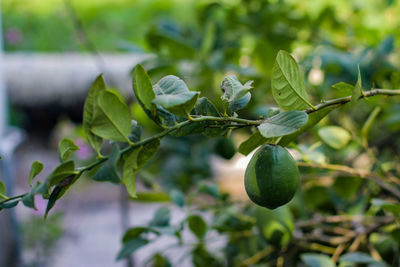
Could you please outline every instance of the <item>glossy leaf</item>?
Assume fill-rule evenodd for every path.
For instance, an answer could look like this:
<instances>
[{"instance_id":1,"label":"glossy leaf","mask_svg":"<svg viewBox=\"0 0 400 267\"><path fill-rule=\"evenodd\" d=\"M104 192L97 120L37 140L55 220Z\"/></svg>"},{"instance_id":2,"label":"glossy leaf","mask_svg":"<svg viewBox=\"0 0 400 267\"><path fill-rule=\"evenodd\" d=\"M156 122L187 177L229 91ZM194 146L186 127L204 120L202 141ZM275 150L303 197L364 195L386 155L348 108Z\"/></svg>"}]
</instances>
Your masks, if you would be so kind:
<instances>
[{"instance_id":1,"label":"glossy leaf","mask_svg":"<svg viewBox=\"0 0 400 267\"><path fill-rule=\"evenodd\" d=\"M298 130L295 132L289 135L284 136L279 140L278 144L282 146L286 146L291 142L301 135L303 133L315 126L318 122L330 113L335 107L336 106L331 106L308 114L308 120L306 124Z\"/></svg>"},{"instance_id":2,"label":"glossy leaf","mask_svg":"<svg viewBox=\"0 0 400 267\"><path fill-rule=\"evenodd\" d=\"M195 234L198 239L200 239L204 238L205 235L207 230L207 225L200 215L192 215L187 218L189 228L193 234Z\"/></svg>"},{"instance_id":3,"label":"glossy leaf","mask_svg":"<svg viewBox=\"0 0 400 267\"><path fill-rule=\"evenodd\" d=\"M249 81L242 85L235 75L225 77L220 86L223 92L223 94L221 98L225 101L229 103L229 109L234 112L239 110L246 106L251 99L251 95L249 92L253 87L251 85L253 81Z\"/></svg>"},{"instance_id":4,"label":"glossy leaf","mask_svg":"<svg viewBox=\"0 0 400 267\"><path fill-rule=\"evenodd\" d=\"M304 253L300 255L300 256L302 260L306 265L308 267L334 267L336 266L330 257L327 256L322 254L310 253Z\"/></svg>"},{"instance_id":5,"label":"glossy leaf","mask_svg":"<svg viewBox=\"0 0 400 267\"><path fill-rule=\"evenodd\" d=\"M156 110L156 106L151 102L154 100L155 96L150 78L145 70L140 64L135 67L133 81L133 90L137 100L145 112L151 119L155 120Z\"/></svg>"},{"instance_id":6,"label":"glossy leaf","mask_svg":"<svg viewBox=\"0 0 400 267\"><path fill-rule=\"evenodd\" d=\"M177 77L172 75L168 75L160 80L153 88L156 95L155 99L152 102L161 106L167 110L179 116L186 117L194 107L200 92L190 91L184 81Z\"/></svg>"},{"instance_id":7,"label":"glossy leaf","mask_svg":"<svg viewBox=\"0 0 400 267\"><path fill-rule=\"evenodd\" d=\"M107 160L97 171L93 177L94 180L99 181L106 181L118 184L121 181L116 169L118 161L120 157L120 153L119 149L117 145L114 145L114 146L108 159Z\"/></svg>"},{"instance_id":8,"label":"glossy leaf","mask_svg":"<svg viewBox=\"0 0 400 267\"><path fill-rule=\"evenodd\" d=\"M309 101L308 96L306 92L304 80L297 64L294 58L287 52L282 50L278 53L272 72L272 76L271 80L272 90L273 96L275 100L280 107L285 110L302 110L313 106Z\"/></svg>"},{"instance_id":9,"label":"glossy leaf","mask_svg":"<svg viewBox=\"0 0 400 267\"><path fill-rule=\"evenodd\" d=\"M136 198L136 175L139 170L143 167L145 163L153 157L157 151L160 144L160 139L155 139L155 140L142 146L132 150L127 153L124 157L124 161L122 173L122 181L131 197Z\"/></svg>"},{"instance_id":10,"label":"glossy leaf","mask_svg":"<svg viewBox=\"0 0 400 267\"><path fill-rule=\"evenodd\" d=\"M129 109L117 93L109 90L107 90L99 93L97 101L98 108L96 108L94 112L94 116L92 124L92 132L98 136L103 138L120 142L128 142L128 136L131 131L131 118Z\"/></svg>"},{"instance_id":11,"label":"glossy leaf","mask_svg":"<svg viewBox=\"0 0 400 267\"><path fill-rule=\"evenodd\" d=\"M106 90L106 86L102 75L99 75L93 83L89 91L85 101L83 115L83 128L88 142L95 151L100 155L100 149L102 145L102 138L94 134L92 130L94 119L94 115L97 104L96 102L98 97L99 93Z\"/></svg>"},{"instance_id":12,"label":"glossy leaf","mask_svg":"<svg viewBox=\"0 0 400 267\"><path fill-rule=\"evenodd\" d=\"M340 149L346 146L349 141L350 141L351 137L350 133L346 130L340 127L336 126L326 126L324 127L323 127L318 130L318 134L323 141L328 145L333 148L338 149Z\"/></svg>"},{"instance_id":13,"label":"glossy leaf","mask_svg":"<svg viewBox=\"0 0 400 267\"><path fill-rule=\"evenodd\" d=\"M61 162L65 162L68 159L72 152L79 150L79 147L75 145L75 144L72 140L65 138L59 142L58 147L59 155Z\"/></svg>"},{"instance_id":14,"label":"glossy leaf","mask_svg":"<svg viewBox=\"0 0 400 267\"><path fill-rule=\"evenodd\" d=\"M44 166L44 164L38 161L34 161L36 162L33 162L31 168L29 176L29 184L32 188L32 183L34 178L43 170Z\"/></svg>"},{"instance_id":15,"label":"glossy leaf","mask_svg":"<svg viewBox=\"0 0 400 267\"><path fill-rule=\"evenodd\" d=\"M266 119L257 127L263 137L267 138L276 137L287 135L293 133L299 129L307 123L308 118L307 114L303 111L288 111L286 112L282 112L272 117Z\"/></svg>"},{"instance_id":16,"label":"glossy leaf","mask_svg":"<svg viewBox=\"0 0 400 267\"><path fill-rule=\"evenodd\" d=\"M6 188L3 182L1 180L0 183L0 200L4 200L9 198L6 195Z\"/></svg>"}]
</instances>

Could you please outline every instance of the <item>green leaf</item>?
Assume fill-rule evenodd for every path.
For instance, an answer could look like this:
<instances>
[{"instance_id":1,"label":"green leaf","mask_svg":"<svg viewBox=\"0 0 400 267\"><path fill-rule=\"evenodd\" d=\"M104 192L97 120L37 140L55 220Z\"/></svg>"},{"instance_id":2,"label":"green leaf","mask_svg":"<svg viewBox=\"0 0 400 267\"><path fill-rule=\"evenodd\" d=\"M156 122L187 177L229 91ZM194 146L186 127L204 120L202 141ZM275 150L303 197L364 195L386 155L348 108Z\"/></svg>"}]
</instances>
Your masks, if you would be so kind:
<instances>
[{"instance_id":1,"label":"green leaf","mask_svg":"<svg viewBox=\"0 0 400 267\"><path fill-rule=\"evenodd\" d=\"M185 203L185 199L184 195L181 191L173 189L170 193L170 197L171 199L177 206L182 207L183 207Z\"/></svg>"},{"instance_id":2,"label":"green leaf","mask_svg":"<svg viewBox=\"0 0 400 267\"><path fill-rule=\"evenodd\" d=\"M308 130L315 126L318 122L330 113L335 107L336 106L331 106L308 114L308 120L306 124L305 125L295 132L289 135L284 136L279 140L278 144L282 146L286 146L287 145L294 140L303 133Z\"/></svg>"},{"instance_id":3,"label":"green leaf","mask_svg":"<svg viewBox=\"0 0 400 267\"><path fill-rule=\"evenodd\" d=\"M53 208L57 200L58 199L63 187L59 185L57 185L53 190L49 198L46 209L44 217L46 219L50 210Z\"/></svg>"},{"instance_id":4,"label":"green leaf","mask_svg":"<svg viewBox=\"0 0 400 267\"><path fill-rule=\"evenodd\" d=\"M378 199L372 199L371 202L372 205L376 206L381 207L388 212L392 213L394 217L397 217L400 213L400 204L395 202L386 200Z\"/></svg>"},{"instance_id":5,"label":"green leaf","mask_svg":"<svg viewBox=\"0 0 400 267\"><path fill-rule=\"evenodd\" d=\"M375 107L373 111L371 113L368 118L365 122L361 130L361 135L364 142L367 142L368 138L368 135L372 125L380 111L381 111L381 107L379 106L377 107Z\"/></svg>"},{"instance_id":6,"label":"green leaf","mask_svg":"<svg viewBox=\"0 0 400 267\"><path fill-rule=\"evenodd\" d=\"M31 192L30 192L23 197L22 200L23 203L26 207L31 208L36 210L35 201L34 202L34 197L38 191L40 187L40 182L36 182L36 185L32 188Z\"/></svg>"},{"instance_id":7,"label":"green leaf","mask_svg":"<svg viewBox=\"0 0 400 267\"><path fill-rule=\"evenodd\" d=\"M131 132L129 136L128 137L131 142L136 142L140 141L141 136L142 132L142 127L138 125L137 121L133 120L131 122Z\"/></svg>"},{"instance_id":8,"label":"green leaf","mask_svg":"<svg viewBox=\"0 0 400 267\"><path fill-rule=\"evenodd\" d=\"M13 208L18 205L19 201L20 200L13 200L15 201L11 201L4 203L0 204L0 211L2 208L9 209Z\"/></svg>"},{"instance_id":9,"label":"green leaf","mask_svg":"<svg viewBox=\"0 0 400 267\"><path fill-rule=\"evenodd\" d=\"M91 129L93 133L105 139L113 140L119 142L129 142L128 136L131 131L131 118L129 109L117 93L110 90L106 90L99 93L97 101L98 108L94 109L94 116Z\"/></svg>"},{"instance_id":10,"label":"green leaf","mask_svg":"<svg viewBox=\"0 0 400 267\"><path fill-rule=\"evenodd\" d=\"M213 125L218 125L222 124L218 122L206 121L201 122L192 123L174 131L170 134L178 137L185 136L190 134L203 133L205 136L214 137L219 135L225 130L220 128L212 128L208 126ZM195 106L191 112L192 115L203 116L209 116L220 117L219 113L215 106L205 97L200 97Z\"/></svg>"},{"instance_id":11,"label":"green leaf","mask_svg":"<svg viewBox=\"0 0 400 267\"><path fill-rule=\"evenodd\" d=\"M160 235L160 232L152 228L148 227L135 227L127 230L124 235L122 241L124 243L126 243L133 239L140 237L143 233L149 233L149 232L153 233L157 235Z\"/></svg>"},{"instance_id":12,"label":"green leaf","mask_svg":"<svg viewBox=\"0 0 400 267\"><path fill-rule=\"evenodd\" d=\"M34 177L35 177L43 170L44 166L44 164L38 161L34 161L36 162L33 162L31 168L29 176L29 184L32 188L32 184Z\"/></svg>"},{"instance_id":13,"label":"green leaf","mask_svg":"<svg viewBox=\"0 0 400 267\"><path fill-rule=\"evenodd\" d=\"M322 254L310 253L304 253L300 256L302 260L305 263L307 267L334 267L336 266L330 257L327 256Z\"/></svg>"},{"instance_id":14,"label":"green leaf","mask_svg":"<svg viewBox=\"0 0 400 267\"><path fill-rule=\"evenodd\" d=\"M221 194L217 185L216 184L212 184L200 183L198 186L198 191L201 193L203 193L211 196L215 198L220 198L221 196Z\"/></svg>"},{"instance_id":15,"label":"green leaf","mask_svg":"<svg viewBox=\"0 0 400 267\"><path fill-rule=\"evenodd\" d=\"M272 72L271 84L273 96L275 100L280 107L285 110L302 110L314 106L309 102L305 87L304 80L297 64L294 58L287 52L282 50L278 52Z\"/></svg>"},{"instance_id":16,"label":"green leaf","mask_svg":"<svg viewBox=\"0 0 400 267\"><path fill-rule=\"evenodd\" d=\"M3 182L1 180L0 183L0 200L5 200L9 198L6 195L6 188Z\"/></svg>"},{"instance_id":17,"label":"green leaf","mask_svg":"<svg viewBox=\"0 0 400 267\"><path fill-rule=\"evenodd\" d=\"M152 84L150 78L145 70L142 65L138 64L135 68L134 72L133 85L133 90L137 100L147 115L158 123L156 119L155 120L156 114L156 105L152 103L155 97L155 93L154 93Z\"/></svg>"},{"instance_id":18,"label":"green leaf","mask_svg":"<svg viewBox=\"0 0 400 267\"><path fill-rule=\"evenodd\" d=\"M353 105L358 101L359 97L363 94L362 89L362 84L360 71L359 64L358 66L358 79L356 84L353 88L352 92L351 105Z\"/></svg>"},{"instance_id":19,"label":"green leaf","mask_svg":"<svg viewBox=\"0 0 400 267\"><path fill-rule=\"evenodd\" d=\"M179 116L185 117L188 115L195 105L200 92L190 91L184 81L177 77L172 75L168 75L160 80L153 88L156 95L155 99L152 102L161 106L167 110Z\"/></svg>"},{"instance_id":20,"label":"green leaf","mask_svg":"<svg viewBox=\"0 0 400 267\"><path fill-rule=\"evenodd\" d=\"M207 230L207 225L200 215L192 215L187 218L188 222L189 229L191 230L193 234L195 234L198 239L200 239L204 238L205 235Z\"/></svg>"},{"instance_id":21,"label":"green leaf","mask_svg":"<svg viewBox=\"0 0 400 267\"><path fill-rule=\"evenodd\" d=\"M121 180L118 174L116 169L118 161L120 157L120 151L117 145L114 145L110 155L106 162L105 162L95 174L93 177L94 180L99 181L108 181L117 184L121 182Z\"/></svg>"},{"instance_id":22,"label":"green leaf","mask_svg":"<svg viewBox=\"0 0 400 267\"><path fill-rule=\"evenodd\" d=\"M155 267L172 267L172 265L168 259L168 258L164 256L159 253L155 253L149 261L148 261L150 265L148 266Z\"/></svg>"},{"instance_id":23,"label":"green leaf","mask_svg":"<svg viewBox=\"0 0 400 267\"><path fill-rule=\"evenodd\" d=\"M341 91L347 94L351 94L354 88L354 86L350 84L344 82L340 82L331 86L334 87L332 88L339 90L337 91Z\"/></svg>"},{"instance_id":24,"label":"green leaf","mask_svg":"<svg viewBox=\"0 0 400 267\"><path fill-rule=\"evenodd\" d=\"M83 115L83 128L88 142L98 155L100 155L100 149L102 145L102 139L98 136L93 133L92 130L94 119L94 115L96 108L97 104L96 103L99 93L106 90L106 86L102 75L99 75L93 83L89 91L85 101Z\"/></svg>"},{"instance_id":25,"label":"green leaf","mask_svg":"<svg viewBox=\"0 0 400 267\"><path fill-rule=\"evenodd\" d=\"M137 196L137 198L132 200L140 202L170 202L171 200L169 195L164 192L141 192L136 194Z\"/></svg>"},{"instance_id":26,"label":"green leaf","mask_svg":"<svg viewBox=\"0 0 400 267\"><path fill-rule=\"evenodd\" d=\"M79 147L75 145L73 141L69 139L65 138L59 142L58 147L59 155L61 162L65 162L68 159L72 152L79 150Z\"/></svg>"},{"instance_id":27,"label":"green leaf","mask_svg":"<svg viewBox=\"0 0 400 267\"><path fill-rule=\"evenodd\" d=\"M136 198L136 174L138 170L139 170L137 160L138 162L138 157L140 150L141 152L142 147L133 150L129 152L125 155L123 156L124 160L122 172L122 181L131 197Z\"/></svg>"},{"instance_id":28,"label":"green leaf","mask_svg":"<svg viewBox=\"0 0 400 267\"><path fill-rule=\"evenodd\" d=\"M137 148L130 151L124 155L124 161L122 173L122 181L131 197L136 199L136 174L144 165L149 160L154 156L158 149L160 144L160 139L156 139L142 146Z\"/></svg>"},{"instance_id":29,"label":"green leaf","mask_svg":"<svg viewBox=\"0 0 400 267\"><path fill-rule=\"evenodd\" d=\"M171 213L169 208L165 207L160 207L155 213L152 220L149 225L151 226L158 227L164 227L169 225L170 221Z\"/></svg>"},{"instance_id":30,"label":"green leaf","mask_svg":"<svg viewBox=\"0 0 400 267\"><path fill-rule=\"evenodd\" d=\"M135 238L137 239L133 239L123 245L123 247L118 254L117 259L118 260L128 257L134 252L138 249L148 244L150 242L146 239L140 238Z\"/></svg>"},{"instance_id":31,"label":"green leaf","mask_svg":"<svg viewBox=\"0 0 400 267\"><path fill-rule=\"evenodd\" d=\"M62 163L52 171L52 172L47 178L45 182L47 188L48 188L55 185L63 180L68 177L74 175L78 174L77 173L74 168L74 161L69 161Z\"/></svg>"},{"instance_id":32,"label":"green leaf","mask_svg":"<svg viewBox=\"0 0 400 267\"><path fill-rule=\"evenodd\" d=\"M369 255L365 253L361 252L351 252L343 255L339 258L339 262L347 262L363 264L373 263L377 262L376 260Z\"/></svg>"},{"instance_id":33,"label":"green leaf","mask_svg":"<svg viewBox=\"0 0 400 267\"><path fill-rule=\"evenodd\" d=\"M249 81L242 85L235 75L225 77L220 86L223 92L223 94L221 98L225 101L229 103L229 109L234 112L241 109L247 105L251 98L251 94L248 92L253 88L252 85L253 81Z\"/></svg>"},{"instance_id":34,"label":"green leaf","mask_svg":"<svg viewBox=\"0 0 400 267\"><path fill-rule=\"evenodd\" d=\"M238 151L242 154L246 156L252 152L255 149L261 145L267 143L268 139L261 135L261 134L258 130L252 134L247 140L241 143L238 149Z\"/></svg>"},{"instance_id":35,"label":"green leaf","mask_svg":"<svg viewBox=\"0 0 400 267\"><path fill-rule=\"evenodd\" d=\"M346 130L340 127L336 126L327 126L323 127L318 130L318 134L320 137L326 144L335 149L340 149L346 146L349 141L350 141L351 137L350 133Z\"/></svg>"},{"instance_id":36,"label":"green leaf","mask_svg":"<svg viewBox=\"0 0 400 267\"><path fill-rule=\"evenodd\" d=\"M307 113L303 111L288 111L286 112L282 112L272 117L266 119L257 127L263 137L268 138L274 137L278 137L286 135L293 133L305 125L308 119Z\"/></svg>"}]
</instances>

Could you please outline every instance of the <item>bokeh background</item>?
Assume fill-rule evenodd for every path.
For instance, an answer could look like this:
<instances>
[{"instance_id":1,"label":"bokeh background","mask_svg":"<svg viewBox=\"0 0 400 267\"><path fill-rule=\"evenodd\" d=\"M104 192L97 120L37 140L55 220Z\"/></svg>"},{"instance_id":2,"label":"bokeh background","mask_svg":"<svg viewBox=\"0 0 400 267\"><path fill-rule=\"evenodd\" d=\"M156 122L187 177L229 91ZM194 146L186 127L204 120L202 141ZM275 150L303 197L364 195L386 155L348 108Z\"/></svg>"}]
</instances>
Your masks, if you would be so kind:
<instances>
[{"instance_id":1,"label":"bokeh background","mask_svg":"<svg viewBox=\"0 0 400 267\"><path fill-rule=\"evenodd\" d=\"M108 85L121 93L130 106L133 116L143 128L145 136L160 130L148 119L135 101L131 86L131 73L136 64L142 63L155 83L166 74L181 76L192 90L197 90L214 101L217 107L221 107L219 84L226 74L236 74L241 82L254 79L253 97L248 107L238 115L249 118L256 118L275 106L271 95L270 76L276 53L282 49L292 53L300 65L313 103L347 94L330 87L339 82L356 84L359 66L365 91L374 88L400 88L399 48L400 32L400 2L391 0L299 0L107 0L2 0L1 5L3 44L2 64L8 105L5 113L11 132L2 145L11 144L10 155L12 162L1 170L13 173L10 190L17 194L27 192L29 171L32 162L37 159L46 165L39 179L43 179L58 163L57 144L62 137L72 138L80 148L74 157L83 164L96 156L85 141L81 124L83 103L90 85L98 74L103 73ZM11 237L5 238L17 252L0 252L0 259L9 258L26 266L143 266L156 250L165 251L174 266L193 266L192 260L185 255L190 250L177 248L166 251L173 238L166 237L134 254L130 261L114 261L121 246L120 237L129 226L148 224L157 208L168 206L172 211L171 221L178 222L193 208L189 205L182 208L168 202L154 203L154 199L165 200L163 194L150 197L148 203L128 200L124 189L114 185L93 182L89 177L83 177L65 197L59 201L46 222L41 219L47 202L37 198L38 212L19 205L12 216L15 220ZM222 137L211 139L199 136L166 139L156 157L140 176L138 192L164 191L166 195L176 192L188 195L201 186L216 187L223 194L229 194L233 202L246 203L246 196L243 190L243 175L248 159L237 153L231 161L221 157L229 145L236 147L251 134L242 129L233 135L228 146ZM345 163L362 169L373 166L356 137L372 110L380 106L379 118L370 132L370 146L379 150L379 158L390 172L399 172L400 124L400 105L398 100L377 98L360 103L356 108L346 107L333 112L321 125L340 125L351 135L340 149L331 148L316 130L306 135L295 148L300 157L319 163ZM327 184L310 183L303 191L303 200L308 210L302 214L295 205L291 209L297 217L318 212L322 214L363 213L369 208L368 199L363 199L363 183L355 178L350 182ZM223 249L228 237L215 234L217 241L208 248ZM387 242L394 250L400 249L396 239ZM215 219L208 210L202 214L209 222ZM3 227L0 231L0 240L9 231ZM186 232L188 240L195 238Z\"/></svg>"}]
</instances>

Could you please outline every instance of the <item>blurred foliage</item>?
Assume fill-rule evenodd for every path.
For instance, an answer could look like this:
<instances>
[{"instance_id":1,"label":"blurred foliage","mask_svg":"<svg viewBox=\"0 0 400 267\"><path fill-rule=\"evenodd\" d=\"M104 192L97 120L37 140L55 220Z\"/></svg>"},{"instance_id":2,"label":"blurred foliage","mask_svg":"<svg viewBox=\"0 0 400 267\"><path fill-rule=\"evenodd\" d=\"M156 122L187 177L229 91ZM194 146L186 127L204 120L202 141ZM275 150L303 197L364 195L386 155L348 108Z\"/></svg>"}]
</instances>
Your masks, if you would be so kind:
<instances>
[{"instance_id":1,"label":"blurred foliage","mask_svg":"<svg viewBox=\"0 0 400 267\"><path fill-rule=\"evenodd\" d=\"M147 196L138 200L171 201L188 213L182 221L172 223L170 211L167 206L160 208L148 224L130 229L125 235L119 258L123 258L164 235L175 236L178 246L190 245L193 265L198 266L295 266L300 262L310 266L399 266L400 254L399 204L378 181L393 183L392 188L399 188L400 106L397 99L375 97L334 111L317 126L289 146L301 163L302 189L290 204L273 211L256 207L251 203L233 201L227 193L221 192L211 178L213 174L210 160L214 152L229 159L235 149L222 136L211 140L203 136L168 137L161 145L159 153L144 166L146 170L139 173L139 178L149 191L137 193ZM139 46L143 51L155 53L155 57L143 63L154 83L167 74L174 74L183 78L192 89L199 90L219 107L223 106L219 84L227 74L236 74L240 81L254 80L253 97L248 109L239 115L250 118L267 117L272 105L270 80L272 67L276 54L281 49L291 51L300 63L312 102L351 95L351 86L341 85L331 86L341 81L354 86L358 78L358 65L362 79L362 89L367 91L373 88L400 88L399 58L398 53L400 3L396 1L328 1L264 1L260 0L212 1L104 1L98 2L72 1L97 49L114 51L120 49L137 52ZM32 49L50 51L64 51L82 49L75 38L72 24L66 24L67 18L60 0L48 5L38 0L24 6L15 1L2 2L5 33L23 36L17 44L6 40L6 50ZM147 135L161 129L148 118L137 103L133 103L130 110ZM159 251L148 262L153 266L171 266L166 252ZM211 248L213 235L227 242L217 249ZM186 244L182 237L184 229L191 231L195 240ZM378 106L382 108L373 116L371 115ZM50 43L45 36L52 36ZM243 130L242 135L251 134Z\"/></svg>"},{"instance_id":2,"label":"blurred foliage","mask_svg":"<svg viewBox=\"0 0 400 267\"><path fill-rule=\"evenodd\" d=\"M56 256L54 253L57 248L58 242L65 232L62 225L63 218L63 214L59 212L51 215L45 222L39 214L29 217L22 225L22 233L24 249L28 252L26 256L26 260L30 262L23 266L35 267L48 266Z\"/></svg>"}]
</instances>

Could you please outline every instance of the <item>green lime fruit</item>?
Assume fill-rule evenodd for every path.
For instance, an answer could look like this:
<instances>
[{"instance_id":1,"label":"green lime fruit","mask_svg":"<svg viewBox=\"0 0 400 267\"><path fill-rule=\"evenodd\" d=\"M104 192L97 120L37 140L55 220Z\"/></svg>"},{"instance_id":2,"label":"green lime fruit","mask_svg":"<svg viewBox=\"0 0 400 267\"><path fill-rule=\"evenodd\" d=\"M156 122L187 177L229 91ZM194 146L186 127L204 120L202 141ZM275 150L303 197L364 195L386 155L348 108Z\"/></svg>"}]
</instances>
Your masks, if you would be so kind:
<instances>
[{"instance_id":1,"label":"green lime fruit","mask_svg":"<svg viewBox=\"0 0 400 267\"><path fill-rule=\"evenodd\" d=\"M236 148L234 144L231 139L227 138L219 138L216 143L214 148L214 152L218 155L227 160L232 159L236 152Z\"/></svg>"},{"instance_id":2,"label":"green lime fruit","mask_svg":"<svg viewBox=\"0 0 400 267\"><path fill-rule=\"evenodd\" d=\"M274 209L287 203L292 199L298 189L300 177L298 168L295 161L286 149L280 146L267 144L257 150L251 159L246 169L245 176L245 189L250 199L256 204L270 209Z\"/></svg>"}]
</instances>

